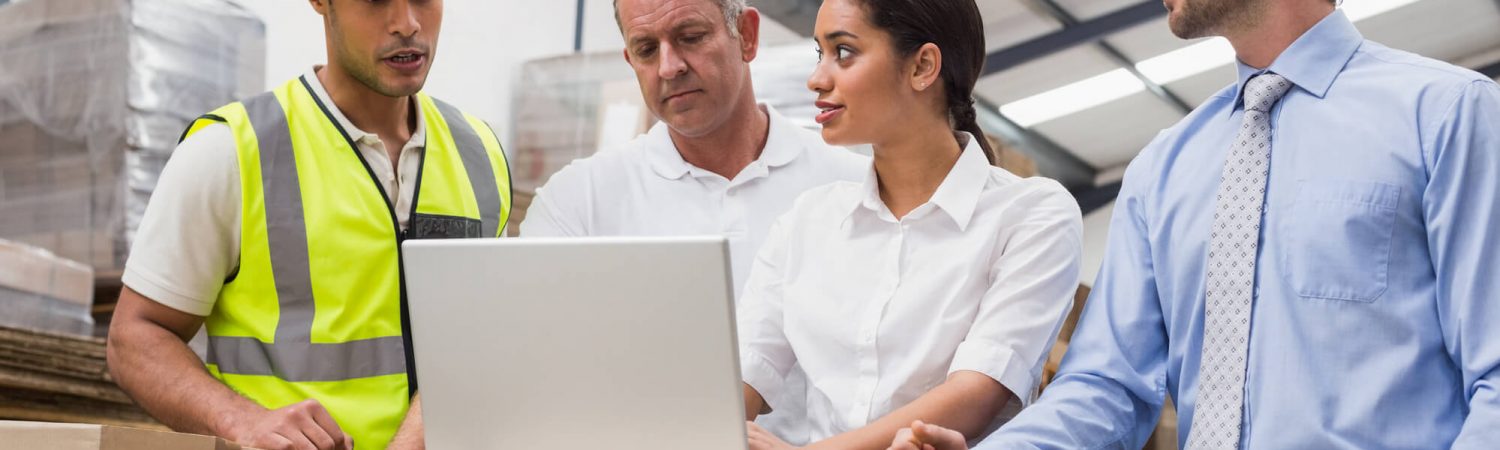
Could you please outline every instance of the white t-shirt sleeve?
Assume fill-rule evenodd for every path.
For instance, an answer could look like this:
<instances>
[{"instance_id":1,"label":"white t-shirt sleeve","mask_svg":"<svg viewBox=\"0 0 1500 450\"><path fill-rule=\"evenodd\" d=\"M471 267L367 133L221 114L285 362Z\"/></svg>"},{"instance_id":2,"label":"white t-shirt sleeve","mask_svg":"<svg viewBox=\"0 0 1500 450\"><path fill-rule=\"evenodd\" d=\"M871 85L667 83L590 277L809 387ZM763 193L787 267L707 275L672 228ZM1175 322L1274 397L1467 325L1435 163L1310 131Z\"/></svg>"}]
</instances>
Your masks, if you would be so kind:
<instances>
[{"instance_id":1,"label":"white t-shirt sleeve","mask_svg":"<svg viewBox=\"0 0 1500 450\"><path fill-rule=\"evenodd\" d=\"M1059 185L1052 184L1045 189L1030 195L1021 208L1026 216L1007 241L1001 243L997 259L990 270L991 284L982 297L977 315L965 339L957 349L948 373L964 370L982 373L994 379L1010 390L1023 407L1032 403L1045 360L1072 305L1077 284L1082 245L1081 215L1075 200Z\"/></svg>"},{"instance_id":2,"label":"white t-shirt sleeve","mask_svg":"<svg viewBox=\"0 0 1500 450\"><path fill-rule=\"evenodd\" d=\"M785 378L798 360L784 331L784 280L786 276L789 240L800 203L780 217L772 227L763 245L757 254L737 310L742 379L759 393L768 403L785 396ZM770 404L773 409L782 405Z\"/></svg>"},{"instance_id":3,"label":"white t-shirt sleeve","mask_svg":"<svg viewBox=\"0 0 1500 450\"><path fill-rule=\"evenodd\" d=\"M589 203L593 200L591 196L591 181L581 163L575 162L553 175L544 186L538 189L520 226L520 237L578 237L591 235L587 226L590 211Z\"/></svg>"},{"instance_id":4,"label":"white t-shirt sleeve","mask_svg":"<svg viewBox=\"0 0 1500 450\"><path fill-rule=\"evenodd\" d=\"M204 128L178 145L165 167L145 211L124 270L123 283L147 298L178 311L198 316L208 317L225 282L238 266L242 198L236 147L232 131L227 125L215 124Z\"/></svg>"}]
</instances>

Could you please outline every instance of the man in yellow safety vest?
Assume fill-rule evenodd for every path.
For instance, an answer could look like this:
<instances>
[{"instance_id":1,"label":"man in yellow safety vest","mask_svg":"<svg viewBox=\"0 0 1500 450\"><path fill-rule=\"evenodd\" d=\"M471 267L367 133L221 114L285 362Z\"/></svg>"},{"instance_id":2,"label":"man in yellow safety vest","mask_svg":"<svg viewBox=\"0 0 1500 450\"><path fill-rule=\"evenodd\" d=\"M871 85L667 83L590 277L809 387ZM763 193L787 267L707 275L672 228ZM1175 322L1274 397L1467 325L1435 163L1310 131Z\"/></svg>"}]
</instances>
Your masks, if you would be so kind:
<instances>
[{"instance_id":1,"label":"man in yellow safety vest","mask_svg":"<svg viewBox=\"0 0 1500 450\"><path fill-rule=\"evenodd\" d=\"M421 448L420 408L412 406L417 387L411 352L400 245L406 239L498 237L502 232L512 204L508 166L496 136L487 124L421 92L435 53L443 11L442 0L394 0L386 1L308 0L324 20L328 62L271 91L215 110L191 123L168 164L143 219L122 279L125 285L110 330L108 354L110 370L123 389L162 423L180 431L216 435L262 449ZM185 344L201 326L207 329L208 353L202 361Z\"/></svg>"}]
</instances>

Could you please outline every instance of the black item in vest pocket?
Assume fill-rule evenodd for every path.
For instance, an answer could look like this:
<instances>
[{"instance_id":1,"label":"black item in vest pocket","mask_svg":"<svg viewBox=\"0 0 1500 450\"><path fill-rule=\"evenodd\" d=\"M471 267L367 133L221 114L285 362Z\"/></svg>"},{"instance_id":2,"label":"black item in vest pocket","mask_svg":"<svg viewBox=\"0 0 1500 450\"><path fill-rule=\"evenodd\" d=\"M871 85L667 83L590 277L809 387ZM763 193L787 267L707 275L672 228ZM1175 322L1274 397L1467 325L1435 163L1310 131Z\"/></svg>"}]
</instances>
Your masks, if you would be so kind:
<instances>
[{"instance_id":1,"label":"black item in vest pocket","mask_svg":"<svg viewBox=\"0 0 1500 450\"><path fill-rule=\"evenodd\" d=\"M412 239L451 239L474 238L482 237L482 224L481 220L462 217L421 214L413 214L408 237Z\"/></svg>"}]
</instances>

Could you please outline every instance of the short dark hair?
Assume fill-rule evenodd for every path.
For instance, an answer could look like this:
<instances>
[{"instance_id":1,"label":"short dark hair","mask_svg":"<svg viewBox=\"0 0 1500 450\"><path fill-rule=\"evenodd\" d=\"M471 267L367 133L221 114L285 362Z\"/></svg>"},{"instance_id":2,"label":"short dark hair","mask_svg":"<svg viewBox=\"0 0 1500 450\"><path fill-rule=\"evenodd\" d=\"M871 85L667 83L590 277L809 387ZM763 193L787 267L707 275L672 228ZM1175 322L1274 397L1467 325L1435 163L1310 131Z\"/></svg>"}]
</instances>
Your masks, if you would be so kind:
<instances>
[{"instance_id":1,"label":"short dark hair","mask_svg":"<svg viewBox=\"0 0 1500 450\"><path fill-rule=\"evenodd\" d=\"M908 57L914 54L925 44L932 43L938 47L942 55L940 76L945 86L947 109L956 130L970 133L984 150L987 158L993 164L997 159L977 121L977 114L974 108L973 91L986 60L985 36L981 14L974 0L858 0L863 4L872 25L891 34L894 49L899 57Z\"/></svg>"}]
</instances>

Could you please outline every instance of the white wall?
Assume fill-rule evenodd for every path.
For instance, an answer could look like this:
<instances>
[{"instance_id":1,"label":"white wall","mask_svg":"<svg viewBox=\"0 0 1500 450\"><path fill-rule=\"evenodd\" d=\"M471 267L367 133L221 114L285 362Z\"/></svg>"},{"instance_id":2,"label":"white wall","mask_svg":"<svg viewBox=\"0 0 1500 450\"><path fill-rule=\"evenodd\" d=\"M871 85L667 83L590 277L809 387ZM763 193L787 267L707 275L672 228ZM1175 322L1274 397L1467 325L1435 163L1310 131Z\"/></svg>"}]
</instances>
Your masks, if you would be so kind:
<instances>
[{"instance_id":1,"label":"white wall","mask_svg":"<svg viewBox=\"0 0 1500 450\"><path fill-rule=\"evenodd\" d=\"M508 148L513 140L513 130L509 130L512 93L521 65L531 59L571 53L573 49L576 2L569 0L526 1L518 0L448 0L445 4L445 18L433 69L426 87L428 92L490 122ZM265 21L267 32L267 90L299 75L312 66L327 61L321 18L305 0L240 0ZM587 0L585 10L584 51L614 50L624 48L613 19L612 0Z\"/></svg>"},{"instance_id":2,"label":"white wall","mask_svg":"<svg viewBox=\"0 0 1500 450\"><path fill-rule=\"evenodd\" d=\"M511 130L512 97L522 64L529 60L573 53L577 0L446 0L443 28L433 69L426 87L428 93L445 100L491 123L507 149L514 141L515 130ZM326 62L326 50L321 19L306 0L238 0L265 20L267 30L267 90L301 74L313 65ZM582 52L617 52L624 47L614 18L613 0L585 0ZM762 20L762 45L770 45L804 38L767 19Z\"/></svg>"}]
</instances>

